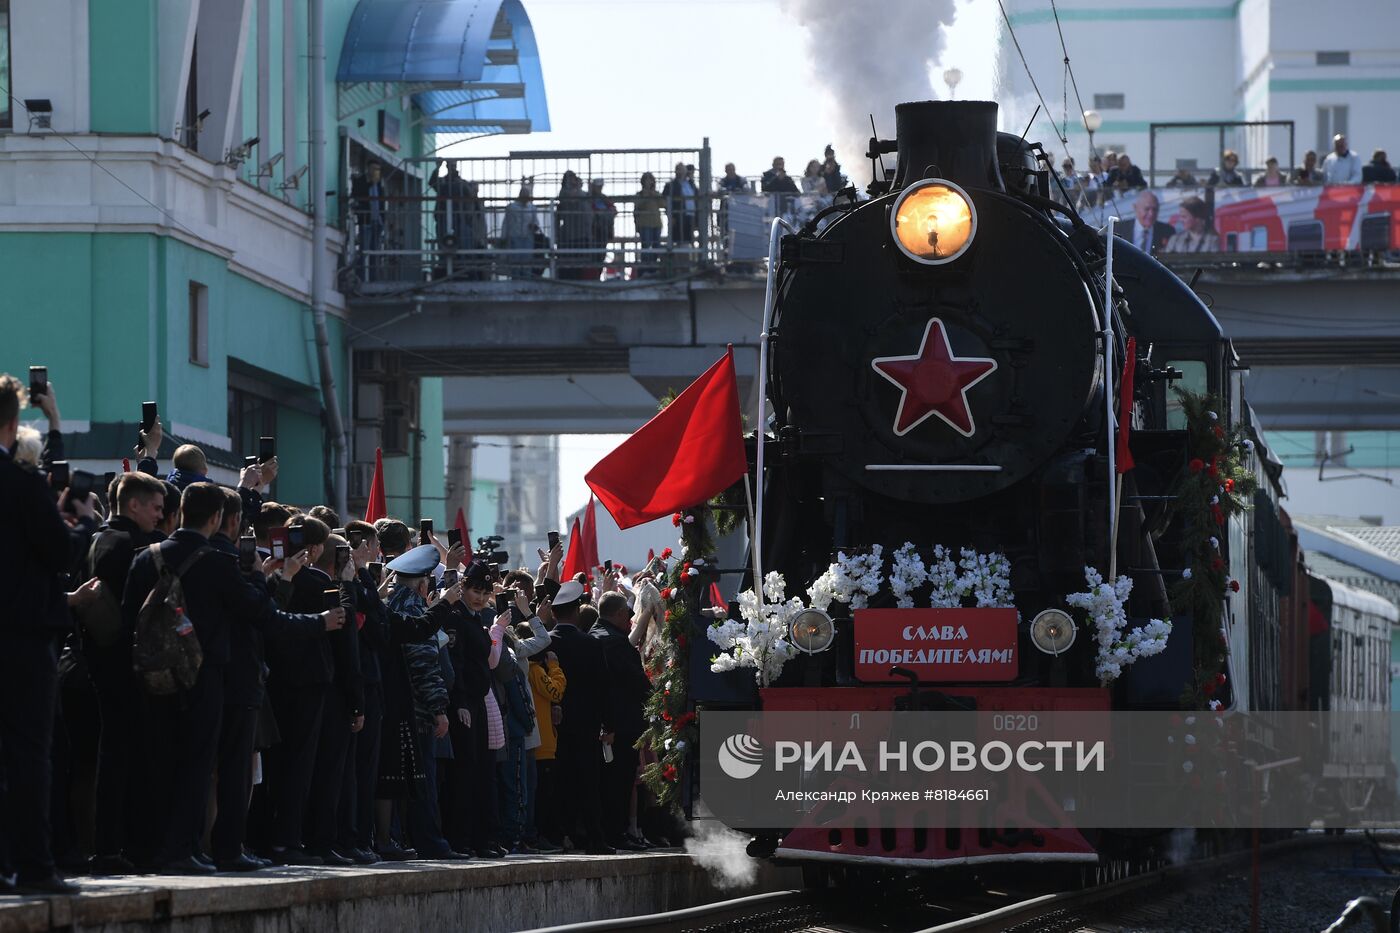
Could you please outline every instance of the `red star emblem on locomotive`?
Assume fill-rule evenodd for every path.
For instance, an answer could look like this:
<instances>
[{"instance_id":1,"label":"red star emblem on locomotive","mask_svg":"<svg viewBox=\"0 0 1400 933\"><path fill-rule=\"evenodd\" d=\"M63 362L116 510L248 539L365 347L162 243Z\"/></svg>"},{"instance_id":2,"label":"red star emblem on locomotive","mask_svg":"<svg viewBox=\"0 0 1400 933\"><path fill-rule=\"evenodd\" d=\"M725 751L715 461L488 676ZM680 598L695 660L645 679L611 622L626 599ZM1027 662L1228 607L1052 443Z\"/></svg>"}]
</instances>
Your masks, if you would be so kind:
<instances>
[{"instance_id":1,"label":"red star emblem on locomotive","mask_svg":"<svg viewBox=\"0 0 1400 933\"><path fill-rule=\"evenodd\" d=\"M993 372L999 364L992 358L955 357L941 319L933 318L927 324L920 347L914 355L876 358L871 363L874 370L902 391L894 422L894 434L903 436L934 414L963 436L970 437L976 432L975 423L967 397L968 390Z\"/></svg>"}]
</instances>

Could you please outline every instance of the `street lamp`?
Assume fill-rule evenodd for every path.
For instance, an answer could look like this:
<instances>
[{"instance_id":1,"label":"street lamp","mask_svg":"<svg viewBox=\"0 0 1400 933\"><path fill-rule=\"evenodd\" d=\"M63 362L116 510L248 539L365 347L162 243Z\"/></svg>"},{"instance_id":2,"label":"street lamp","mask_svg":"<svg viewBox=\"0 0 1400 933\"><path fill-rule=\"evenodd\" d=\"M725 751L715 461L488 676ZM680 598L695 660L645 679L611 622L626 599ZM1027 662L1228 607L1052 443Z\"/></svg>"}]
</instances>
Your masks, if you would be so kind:
<instances>
[{"instance_id":1,"label":"street lamp","mask_svg":"<svg viewBox=\"0 0 1400 933\"><path fill-rule=\"evenodd\" d=\"M1091 159L1096 153L1093 140L1094 134L1101 128L1103 121L1101 114L1095 110L1087 110L1083 112L1083 119L1088 135L1090 155Z\"/></svg>"},{"instance_id":2,"label":"street lamp","mask_svg":"<svg viewBox=\"0 0 1400 933\"><path fill-rule=\"evenodd\" d=\"M955 99L955 89L963 76L961 70L955 67L944 70L943 79L948 86L950 99Z\"/></svg>"}]
</instances>

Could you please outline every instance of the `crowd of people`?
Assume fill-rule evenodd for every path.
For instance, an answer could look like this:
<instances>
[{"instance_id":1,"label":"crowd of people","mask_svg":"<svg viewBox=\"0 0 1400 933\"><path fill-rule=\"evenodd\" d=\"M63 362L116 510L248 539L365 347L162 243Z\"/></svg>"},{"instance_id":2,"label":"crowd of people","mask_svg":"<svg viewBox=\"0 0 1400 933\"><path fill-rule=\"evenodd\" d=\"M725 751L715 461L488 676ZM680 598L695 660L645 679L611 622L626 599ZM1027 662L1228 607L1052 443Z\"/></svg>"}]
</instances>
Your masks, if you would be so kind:
<instances>
[{"instance_id":1,"label":"crowd of people","mask_svg":"<svg viewBox=\"0 0 1400 933\"><path fill-rule=\"evenodd\" d=\"M1301 164L1288 173L1281 169L1277 158L1268 156L1263 170L1254 174L1252 180L1239 170L1239 154L1229 149L1222 151L1220 163L1202 182L1190 167L1180 166L1160 188L1193 188L1268 187L1352 184L1395 183L1398 177L1384 150L1375 150L1369 163L1363 164L1360 156L1349 148L1346 137L1339 134L1333 138L1333 148L1320 162L1316 152L1308 149ZM1061 180L1065 187L1065 196L1074 204L1099 204L1114 196L1151 187L1140 167L1134 164L1128 153L1109 150L1101 156L1093 154L1088 172L1078 172L1071 157L1064 159L1061 166Z\"/></svg>"},{"instance_id":2,"label":"crowd of people","mask_svg":"<svg viewBox=\"0 0 1400 933\"><path fill-rule=\"evenodd\" d=\"M384 860L457 860L567 850L599 854L669 845L677 830L638 782L649 680L641 655L660 620L659 558L630 579L607 563L593 588L583 574L561 582L562 546L554 532L540 549L538 567L510 569L490 538L473 552L454 529L444 544L428 522L344 520L324 504L304 509L269 498L279 469L274 450L246 459L234 488L211 482L206 454L194 444L177 446L164 479L158 459L164 438L158 418L140 432L135 463L104 482L67 466L54 385L32 387L0 373L0 545L11 606L0 635L0 893L69 893L64 874L252 872L275 865L368 865ZM48 419L44 435L20 421L30 400Z\"/></svg>"},{"instance_id":3,"label":"crowd of people","mask_svg":"<svg viewBox=\"0 0 1400 933\"><path fill-rule=\"evenodd\" d=\"M574 170L565 170L553 200L543 212L536 205L535 178L523 178L513 199L503 207L489 205L477 182L463 178L457 160L440 162L428 180L433 224L427 235L433 277L477 281L499 274L518 279L544 277L552 254L555 277L595 282L606 272L610 249L626 252L618 235L619 201L630 205L635 236L633 278L660 275L664 259L673 273L698 248L703 203L721 199L717 209L720 229L725 229L724 198L748 194L833 196L849 184L829 145L821 160L810 160L800 180L787 175L784 158L777 156L755 185L728 162L721 177L706 192L694 164L679 162L664 183L649 171L639 176L636 194L617 198L605 192L608 180L598 176L586 181ZM356 223L356 273L364 282L380 279L394 238L389 231L415 220L427 209L412 198L391 198L380 163L372 160L351 185L351 211Z\"/></svg>"}]
</instances>

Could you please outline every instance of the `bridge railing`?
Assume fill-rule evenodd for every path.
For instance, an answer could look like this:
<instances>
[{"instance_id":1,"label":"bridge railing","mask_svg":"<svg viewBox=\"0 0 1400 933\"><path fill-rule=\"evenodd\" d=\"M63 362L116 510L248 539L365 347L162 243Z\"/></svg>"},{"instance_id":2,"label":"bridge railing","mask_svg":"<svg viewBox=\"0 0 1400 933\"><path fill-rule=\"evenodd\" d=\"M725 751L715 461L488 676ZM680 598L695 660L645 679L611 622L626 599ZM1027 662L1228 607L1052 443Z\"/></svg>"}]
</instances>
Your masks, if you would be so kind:
<instances>
[{"instance_id":1,"label":"bridge railing","mask_svg":"<svg viewBox=\"0 0 1400 933\"><path fill-rule=\"evenodd\" d=\"M769 226L776 215L800 225L832 202L827 195L716 193L669 200L657 194L500 200L449 191L447 196L390 197L356 205L348 239L347 272L361 283L412 283L445 280L466 281L543 278L593 282L678 278L721 268L732 275L760 274L765 271Z\"/></svg>"}]
</instances>

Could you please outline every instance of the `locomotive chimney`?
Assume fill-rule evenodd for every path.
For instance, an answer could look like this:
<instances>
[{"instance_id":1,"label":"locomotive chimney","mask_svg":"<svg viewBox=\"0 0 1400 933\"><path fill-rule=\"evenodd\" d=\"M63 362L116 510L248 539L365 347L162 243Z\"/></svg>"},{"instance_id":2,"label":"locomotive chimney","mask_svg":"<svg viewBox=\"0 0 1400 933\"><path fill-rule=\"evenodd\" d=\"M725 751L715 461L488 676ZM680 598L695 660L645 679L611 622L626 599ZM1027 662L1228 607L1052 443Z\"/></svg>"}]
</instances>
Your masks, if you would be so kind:
<instances>
[{"instance_id":1,"label":"locomotive chimney","mask_svg":"<svg viewBox=\"0 0 1400 933\"><path fill-rule=\"evenodd\" d=\"M967 101L921 101L896 105L897 167L893 188L897 190L924 178L934 176L945 178L965 188L987 188L1006 190L997 165L997 104L993 102Z\"/></svg>"}]
</instances>

